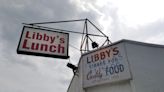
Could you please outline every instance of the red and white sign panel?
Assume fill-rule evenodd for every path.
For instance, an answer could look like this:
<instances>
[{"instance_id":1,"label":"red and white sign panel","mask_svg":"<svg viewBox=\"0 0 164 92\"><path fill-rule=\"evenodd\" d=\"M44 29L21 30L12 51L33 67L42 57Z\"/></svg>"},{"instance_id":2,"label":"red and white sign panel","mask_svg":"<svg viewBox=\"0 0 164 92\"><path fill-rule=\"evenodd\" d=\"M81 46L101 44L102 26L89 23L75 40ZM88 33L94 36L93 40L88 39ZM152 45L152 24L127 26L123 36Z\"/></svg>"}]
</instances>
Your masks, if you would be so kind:
<instances>
[{"instance_id":1,"label":"red and white sign panel","mask_svg":"<svg viewBox=\"0 0 164 92\"><path fill-rule=\"evenodd\" d=\"M24 26L19 43L17 50L17 53L20 54L34 55L39 56L51 57L58 58L66 59L69 58L68 53L69 34L67 33L60 32L48 30L37 28L30 27L26 26Z\"/></svg>"}]
</instances>

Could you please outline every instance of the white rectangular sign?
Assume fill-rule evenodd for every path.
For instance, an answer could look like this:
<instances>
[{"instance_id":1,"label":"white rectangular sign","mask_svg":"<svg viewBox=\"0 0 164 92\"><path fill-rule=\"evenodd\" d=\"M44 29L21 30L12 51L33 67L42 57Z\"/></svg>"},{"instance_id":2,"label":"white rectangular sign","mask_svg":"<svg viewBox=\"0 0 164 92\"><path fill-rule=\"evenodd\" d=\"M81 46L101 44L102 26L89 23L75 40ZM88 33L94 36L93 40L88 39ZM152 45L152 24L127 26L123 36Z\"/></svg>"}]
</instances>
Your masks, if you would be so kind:
<instances>
[{"instance_id":1,"label":"white rectangular sign","mask_svg":"<svg viewBox=\"0 0 164 92\"><path fill-rule=\"evenodd\" d=\"M107 83L111 83L120 81L124 80L128 80L131 79L131 75L129 70L129 66L127 60L126 54L125 52L124 45L120 44L112 46L110 46L87 54L84 54L82 57L82 65L83 85L84 88Z\"/></svg>"},{"instance_id":2,"label":"white rectangular sign","mask_svg":"<svg viewBox=\"0 0 164 92\"><path fill-rule=\"evenodd\" d=\"M64 59L69 58L68 53L68 48L69 34L67 33L60 32L48 30L37 28L30 27L26 26L23 27L25 28L23 28L19 44L17 49L17 53L20 54L34 55L39 56L51 57L58 58L62 58Z\"/></svg>"}]
</instances>

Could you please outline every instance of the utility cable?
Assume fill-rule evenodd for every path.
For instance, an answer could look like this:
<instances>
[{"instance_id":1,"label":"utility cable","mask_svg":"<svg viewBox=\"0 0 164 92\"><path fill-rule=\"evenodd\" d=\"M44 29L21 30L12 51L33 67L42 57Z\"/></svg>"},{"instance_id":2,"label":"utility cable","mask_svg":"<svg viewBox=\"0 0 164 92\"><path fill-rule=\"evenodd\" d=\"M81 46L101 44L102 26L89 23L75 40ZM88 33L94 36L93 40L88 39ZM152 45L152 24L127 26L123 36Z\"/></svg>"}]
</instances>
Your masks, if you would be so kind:
<instances>
[{"instance_id":1,"label":"utility cable","mask_svg":"<svg viewBox=\"0 0 164 92\"><path fill-rule=\"evenodd\" d=\"M42 24L47 24L58 23L71 22L84 21L87 19L79 19L77 20L72 20L60 21L56 21L48 22L44 22L32 23L27 24L29 25Z\"/></svg>"},{"instance_id":2,"label":"utility cable","mask_svg":"<svg viewBox=\"0 0 164 92\"><path fill-rule=\"evenodd\" d=\"M41 29L44 28L42 29L53 30L57 30L63 32L67 32L79 34L88 34L86 33L77 32L68 30L54 28L52 28L43 26L35 25L30 25L28 24L22 23L26 25L25 26L37 27ZM94 36L105 37L105 36L93 34L89 34L87 35Z\"/></svg>"}]
</instances>

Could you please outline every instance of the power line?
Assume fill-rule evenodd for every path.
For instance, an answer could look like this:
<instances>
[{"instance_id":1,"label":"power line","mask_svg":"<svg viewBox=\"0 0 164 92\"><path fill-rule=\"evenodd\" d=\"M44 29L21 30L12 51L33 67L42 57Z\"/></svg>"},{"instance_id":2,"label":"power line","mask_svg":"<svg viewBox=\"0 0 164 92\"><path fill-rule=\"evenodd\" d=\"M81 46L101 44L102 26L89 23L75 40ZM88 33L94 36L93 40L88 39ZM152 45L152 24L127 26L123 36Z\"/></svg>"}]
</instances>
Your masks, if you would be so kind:
<instances>
[{"instance_id":1,"label":"power line","mask_svg":"<svg viewBox=\"0 0 164 92\"><path fill-rule=\"evenodd\" d=\"M48 24L57 23L70 22L74 22L81 21L85 21L87 19L79 19L77 20L72 20L60 21L56 21L48 22L44 22L32 23L27 24L29 25L42 24Z\"/></svg>"},{"instance_id":2,"label":"power line","mask_svg":"<svg viewBox=\"0 0 164 92\"><path fill-rule=\"evenodd\" d=\"M70 44L69 45L69 46L79 51L81 50L77 48Z\"/></svg>"},{"instance_id":3,"label":"power line","mask_svg":"<svg viewBox=\"0 0 164 92\"><path fill-rule=\"evenodd\" d=\"M29 24L31 25L24 23L22 23L26 25L25 26L37 27L38 28L43 29L41 28L51 30L56 30L64 32L67 32L79 34L88 34L86 33L76 32L74 31L61 29L53 28L42 26L37 25L33 25ZM106 36L94 34L89 34L87 35L94 36L104 37Z\"/></svg>"}]
</instances>

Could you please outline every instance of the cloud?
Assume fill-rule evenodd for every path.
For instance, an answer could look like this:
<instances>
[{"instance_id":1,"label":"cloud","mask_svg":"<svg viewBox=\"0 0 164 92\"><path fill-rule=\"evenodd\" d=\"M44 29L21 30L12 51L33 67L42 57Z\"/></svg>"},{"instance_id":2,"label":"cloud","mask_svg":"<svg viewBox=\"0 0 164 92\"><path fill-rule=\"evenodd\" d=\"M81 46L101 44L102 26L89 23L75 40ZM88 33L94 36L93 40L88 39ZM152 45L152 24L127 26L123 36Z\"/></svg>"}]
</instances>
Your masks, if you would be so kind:
<instances>
[{"instance_id":1,"label":"cloud","mask_svg":"<svg viewBox=\"0 0 164 92\"><path fill-rule=\"evenodd\" d=\"M79 19L88 18L105 33L109 36L110 40L115 41L122 39L127 39L160 44L164 43L163 35L164 35L163 29L164 31L163 23L164 25L164 15L162 11L156 12L163 7L162 1L152 2L151 0L146 8L143 7L148 4L141 1L136 0L135 2L127 0L119 2L115 0L67 0L19 0L1 0L0 3L0 40L0 59L0 74L1 72L0 81L0 91L5 92L52 92L60 90L62 92L66 91L72 76L73 75L72 70L66 67L67 61L77 65L81 53L76 49L70 46L69 51L71 57L70 60L65 60L49 58L32 56L22 55L17 55L16 50L19 40L20 35L23 27L22 23L28 23L50 21L54 21L75 19ZM50 24L45 26L47 26L82 32L83 28L83 22L76 22L78 23ZM80 46L80 42L81 36L76 34L70 34L70 44L78 49ZM90 32L93 33L97 33L94 28L89 26ZM153 11L146 12L150 7ZM141 8L137 8L140 4L142 3ZM94 38L95 41L101 41L101 40ZM155 5L154 7L151 7L151 3ZM149 17L143 17L147 15ZM143 11L139 11L143 9ZM141 13L141 15L137 15Z\"/></svg>"},{"instance_id":2,"label":"cloud","mask_svg":"<svg viewBox=\"0 0 164 92\"><path fill-rule=\"evenodd\" d=\"M16 0L12 1L9 0L5 0L0 2L0 13L1 11L0 20L0 43L1 41L0 46L1 46L0 51L4 53L0 53L0 71L1 75L0 80L0 87L1 85L0 91L5 92L41 92L52 92L60 90L62 92L66 91L69 83L71 80L72 74L73 76L72 70L67 68L66 65L69 60L64 60L41 57L40 57L21 55L17 55L16 52L17 47L22 29L22 23L28 23L48 21L53 21L64 20L77 19L86 18L86 17L96 22L97 20L97 15L98 14L93 11L85 11L78 7L77 4L68 0L51 0L47 1L39 0L32 1L34 0ZM51 27L53 26L59 28L78 31L82 31L83 25L83 23L71 23L69 24L57 24L57 26L52 24ZM71 47L70 48L71 62L77 65L80 55L79 51L74 51L75 49ZM80 47L79 42L81 37L78 35L74 34L70 34L71 38L70 39L70 44L78 48Z\"/></svg>"},{"instance_id":3,"label":"cloud","mask_svg":"<svg viewBox=\"0 0 164 92\"><path fill-rule=\"evenodd\" d=\"M16 50L23 25L21 23L25 22L26 23L36 22L47 21L63 20L68 19L72 19L76 18L77 12L76 7L73 5L67 0L51 0L47 1L35 0L36 1L31 0L25 1L27 0L15 0L13 1L8 0L4 1L1 1L0 6L1 15L0 16L0 36L0 44L1 48L0 49L1 53L0 58L0 71L1 75L0 80L0 87L1 85L0 91L5 92L39 92L53 92L59 90L64 92L67 88L73 72L66 67L67 60L54 59L50 58L38 57L31 56L19 55L16 54Z\"/></svg>"}]
</instances>

